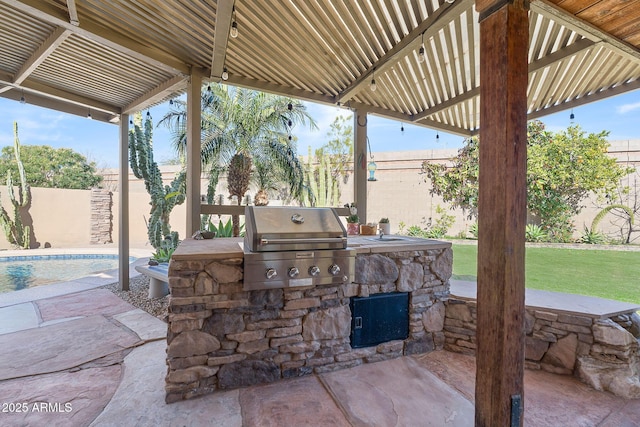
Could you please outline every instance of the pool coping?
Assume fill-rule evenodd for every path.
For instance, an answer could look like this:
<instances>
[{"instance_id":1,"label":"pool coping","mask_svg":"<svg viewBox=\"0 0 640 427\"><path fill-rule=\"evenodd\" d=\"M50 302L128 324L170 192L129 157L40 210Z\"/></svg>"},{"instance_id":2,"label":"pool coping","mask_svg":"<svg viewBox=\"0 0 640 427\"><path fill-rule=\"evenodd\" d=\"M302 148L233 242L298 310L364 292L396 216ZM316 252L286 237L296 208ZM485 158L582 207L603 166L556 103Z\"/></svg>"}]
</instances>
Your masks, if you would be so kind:
<instances>
[{"instance_id":1,"label":"pool coping","mask_svg":"<svg viewBox=\"0 0 640 427\"><path fill-rule=\"evenodd\" d=\"M118 268L99 272L80 278L69 281L58 282L17 291L0 294L0 308L42 299L79 292L104 286L118 281ZM117 247L102 248L88 248L32 249L27 251L21 250L14 250L0 251L0 257L21 256L71 255L118 255ZM129 273L130 278L136 277L141 274L134 269L136 265L146 264L152 253L152 249L129 249L129 256L137 258L130 266Z\"/></svg>"}]
</instances>

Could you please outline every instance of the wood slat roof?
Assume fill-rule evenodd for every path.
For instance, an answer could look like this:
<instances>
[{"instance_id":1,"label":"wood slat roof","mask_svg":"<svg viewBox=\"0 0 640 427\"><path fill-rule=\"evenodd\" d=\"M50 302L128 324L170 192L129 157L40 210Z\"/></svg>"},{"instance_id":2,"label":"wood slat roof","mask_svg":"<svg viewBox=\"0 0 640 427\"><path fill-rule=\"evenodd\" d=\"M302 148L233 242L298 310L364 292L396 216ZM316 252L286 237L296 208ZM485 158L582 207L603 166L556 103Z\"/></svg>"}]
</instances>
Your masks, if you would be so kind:
<instances>
[{"instance_id":1,"label":"wood slat roof","mask_svg":"<svg viewBox=\"0 0 640 427\"><path fill-rule=\"evenodd\" d=\"M119 114L140 110L177 96L184 91L191 68L201 68L212 81L220 81L224 70L228 71L228 83L317 102L363 108L379 115L462 135L472 135L479 130L479 23L473 0L304 0L20 0L0 0L0 96L17 100L24 96L27 102L85 116L89 109L95 119L117 122ZM628 91L640 88L640 0L535 0L531 2L530 23L528 114L534 118ZM236 21L240 33L236 39L228 36L232 21ZM420 61L419 48L425 46L425 61ZM371 79L376 81L377 90L371 91Z\"/></svg>"}]
</instances>

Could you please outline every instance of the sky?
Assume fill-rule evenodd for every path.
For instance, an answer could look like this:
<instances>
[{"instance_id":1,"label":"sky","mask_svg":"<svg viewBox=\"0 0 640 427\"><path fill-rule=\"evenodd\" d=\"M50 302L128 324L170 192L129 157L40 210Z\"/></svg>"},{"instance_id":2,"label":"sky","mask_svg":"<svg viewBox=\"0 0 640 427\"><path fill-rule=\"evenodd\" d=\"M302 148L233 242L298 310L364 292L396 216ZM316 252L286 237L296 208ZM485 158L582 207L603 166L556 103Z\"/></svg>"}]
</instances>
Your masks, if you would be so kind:
<instances>
[{"instance_id":1,"label":"sky","mask_svg":"<svg viewBox=\"0 0 640 427\"><path fill-rule=\"evenodd\" d=\"M99 169L118 167L118 126L31 105L0 98L0 147L13 146L13 121L18 123L21 145L48 145L54 148L70 148L83 155L90 161L94 161ZM640 89L628 93L575 108L573 112L575 116L574 123L580 125L584 131L596 133L606 130L610 132L609 141L640 139ZM438 139L434 130L370 115L368 122L369 141L372 153L383 151L397 151L454 148L462 147L464 137L440 132ZM293 133L298 139L298 153L307 154L307 147L318 148L326 142L330 125L338 115L350 115L350 111L320 104L306 103L309 112L317 123L318 129L313 131L299 125L293 129ZM153 139L155 160L161 163L175 157L169 132L164 126L154 128ZM558 132L571 125L569 110L540 118L549 130ZM150 109L155 125L168 110L169 105L165 104Z\"/></svg>"}]
</instances>

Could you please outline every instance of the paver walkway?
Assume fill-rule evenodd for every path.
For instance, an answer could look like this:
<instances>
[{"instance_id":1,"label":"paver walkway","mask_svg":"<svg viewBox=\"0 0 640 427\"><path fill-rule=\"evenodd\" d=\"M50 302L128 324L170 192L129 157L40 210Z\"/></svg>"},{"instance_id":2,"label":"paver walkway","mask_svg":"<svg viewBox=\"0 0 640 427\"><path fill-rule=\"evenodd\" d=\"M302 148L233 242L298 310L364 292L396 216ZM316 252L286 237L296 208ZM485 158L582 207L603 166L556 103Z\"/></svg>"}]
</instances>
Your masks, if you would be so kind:
<instances>
[{"instance_id":1,"label":"paver walkway","mask_svg":"<svg viewBox=\"0 0 640 427\"><path fill-rule=\"evenodd\" d=\"M472 357L440 351L416 357L405 357L329 373L287 380L277 383L220 392L188 401L164 404L165 349L166 323L124 302L106 290L94 289L71 294L0 307L0 426L342 426L473 426L474 361ZM525 375L525 426L567 426L640 427L640 400L624 400L607 393L596 392L575 379L541 372L527 371Z\"/></svg>"}]
</instances>

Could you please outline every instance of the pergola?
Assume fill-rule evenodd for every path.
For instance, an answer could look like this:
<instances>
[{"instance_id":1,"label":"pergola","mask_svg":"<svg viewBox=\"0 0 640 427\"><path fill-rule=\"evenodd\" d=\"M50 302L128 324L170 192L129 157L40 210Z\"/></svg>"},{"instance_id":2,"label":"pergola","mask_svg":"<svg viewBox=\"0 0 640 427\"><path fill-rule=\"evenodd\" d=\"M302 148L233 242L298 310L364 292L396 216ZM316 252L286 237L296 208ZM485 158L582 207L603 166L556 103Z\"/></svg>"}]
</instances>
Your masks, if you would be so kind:
<instances>
[{"instance_id":1,"label":"pergola","mask_svg":"<svg viewBox=\"0 0 640 427\"><path fill-rule=\"evenodd\" d=\"M354 110L355 158L366 157L367 114L372 114L462 135L482 134L480 181L476 425L521 425L522 405L524 286L524 228L526 216L526 120L640 88L640 0L302 0L0 0L0 96L13 99L120 125L120 283L128 283L128 171L127 138L129 115L187 92L188 124L199 122L200 89L203 82L216 81ZM200 204L199 126L188 128L187 233L199 228L199 215L211 209ZM355 172L355 196L362 219L366 220L366 168L358 166Z\"/></svg>"}]
</instances>

